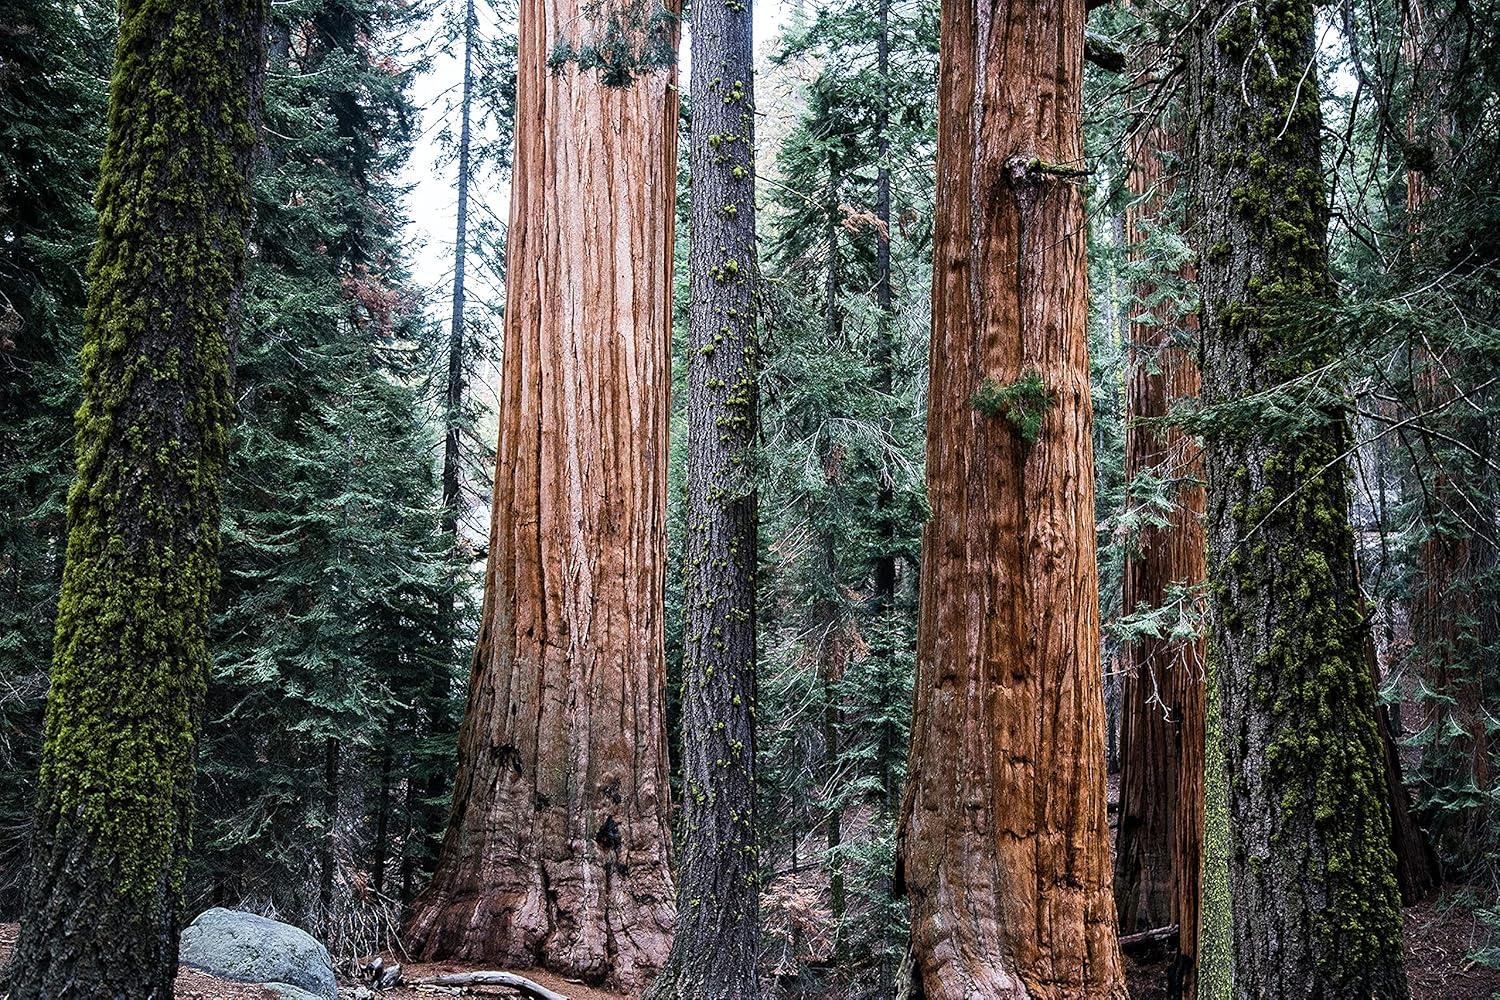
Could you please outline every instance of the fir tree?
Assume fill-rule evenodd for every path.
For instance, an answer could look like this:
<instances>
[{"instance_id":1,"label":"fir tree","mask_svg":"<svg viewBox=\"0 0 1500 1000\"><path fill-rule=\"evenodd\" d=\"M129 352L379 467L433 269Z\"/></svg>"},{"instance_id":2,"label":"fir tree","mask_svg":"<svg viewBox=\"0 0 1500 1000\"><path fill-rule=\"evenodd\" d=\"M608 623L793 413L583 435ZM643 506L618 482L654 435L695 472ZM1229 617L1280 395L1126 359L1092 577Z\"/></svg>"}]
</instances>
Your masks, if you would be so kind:
<instances>
[{"instance_id":1,"label":"fir tree","mask_svg":"<svg viewBox=\"0 0 1500 1000\"><path fill-rule=\"evenodd\" d=\"M761 602L763 612L762 763L763 839L773 866L789 875L768 887L767 927L790 944L776 968L780 981L854 989L861 995L889 996L904 932L904 906L893 895L895 798L904 765L908 730L918 528L924 518L920 397L928 318L931 186L927 160L934 144L936 6L922 2L878 5L874 24L861 4L831 4L790 25L776 53L776 64L808 75L792 97L796 119L779 144L768 225L763 515L768 545ZM827 877L826 920L804 928L799 893L805 849ZM815 833L819 850L803 843Z\"/></svg>"},{"instance_id":2,"label":"fir tree","mask_svg":"<svg viewBox=\"0 0 1500 1000\"><path fill-rule=\"evenodd\" d=\"M415 67L400 56L400 40L415 21L402 7L328 0L301 0L274 8L266 92L267 164L255 187L257 216L238 369L241 415L226 492L225 577L201 791L208 830L195 867L198 890L219 900L272 909L326 935L336 948L373 947L375 918L396 919L392 900L420 872L429 820L419 813L428 774L446 771L453 751L433 752L428 734L451 720L452 698L433 700L432 690L452 691L470 617L438 613L471 579L441 540L437 475L431 460L440 414L424 406L418 390L427 369L438 363L405 270L397 174L410 148L414 115L406 90Z\"/></svg>"}]
</instances>

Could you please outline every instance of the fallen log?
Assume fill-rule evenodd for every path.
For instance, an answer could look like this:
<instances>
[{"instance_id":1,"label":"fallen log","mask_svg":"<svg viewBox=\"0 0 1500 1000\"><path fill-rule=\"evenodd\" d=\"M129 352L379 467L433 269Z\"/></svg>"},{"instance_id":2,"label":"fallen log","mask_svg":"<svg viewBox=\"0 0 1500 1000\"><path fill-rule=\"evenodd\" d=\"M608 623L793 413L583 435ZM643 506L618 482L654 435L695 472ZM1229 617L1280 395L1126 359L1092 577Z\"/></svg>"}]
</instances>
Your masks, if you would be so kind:
<instances>
[{"instance_id":1,"label":"fallen log","mask_svg":"<svg viewBox=\"0 0 1500 1000\"><path fill-rule=\"evenodd\" d=\"M520 975L498 971L475 971L477 972L454 973L409 980L407 984L413 986L435 986L452 987L497 985L511 987L540 1000L569 1000L569 998Z\"/></svg>"},{"instance_id":2,"label":"fallen log","mask_svg":"<svg viewBox=\"0 0 1500 1000\"><path fill-rule=\"evenodd\" d=\"M1174 924L1166 926L1119 937L1119 944L1122 951L1128 952L1136 950L1144 950L1153 945L1166 942L1176 937L1179 931L1178 925Z\"/></svg>"}]
</instances>

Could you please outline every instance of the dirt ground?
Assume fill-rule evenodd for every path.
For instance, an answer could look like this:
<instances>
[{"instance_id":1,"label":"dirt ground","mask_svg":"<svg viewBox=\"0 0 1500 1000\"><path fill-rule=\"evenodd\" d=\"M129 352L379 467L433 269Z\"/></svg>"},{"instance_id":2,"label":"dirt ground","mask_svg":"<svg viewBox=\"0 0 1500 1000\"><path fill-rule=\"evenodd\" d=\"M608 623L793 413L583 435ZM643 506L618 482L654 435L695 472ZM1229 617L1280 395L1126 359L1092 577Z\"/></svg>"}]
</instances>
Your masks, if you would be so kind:
<instances>
[{"instance_id":1,"label":"dirt ground","mask_svg":"<svg viewBox=\"0 0 1500 1000\"><path fill-rule=\"evenodd\" d=\"M1500 994L1500 970L1472 964L1466 957L1486 940L1487 930L1466 909L1426 902L1406 910L1406 949L1413 1000L1490 1000ZM185 968L176 979L175 1000L276 1000L273 994L256 986L228 982ZM461 989L428 986L402 987L378 995L383 1000L440 1000L445 997L512 999L522 995L502 987L468 987ZM1127 960L1131 1000L1164 1000L1165 996L1165 962L1145 955L1139 961ZM572 1000L631 1000L627 995L596 989L537 970L509 970L526 976ZM443 963L405 966L406 978L421 979L472 967ZM17 928L15 924L0 924L0 967L7 961L15 944ZM354 997L352 983L341 989L341 997Z\"/></svg>"},{"instance_id":2,"label":"dirt ground","mask_svg":"<svg viewBox=\"0 0 1500 1000\"><path fill-rule=\"evenodd\" d=\"M510 989L496 986L449 989L430 986L412 988L404 986L378 994L381 1000L438 1000L443 997L488 998L518 998L524 995ZM533 970L507 969L503 970L522 975L572 1000L630 1000L625 994L609 992L567 980L543 971ZM448 963L404 965L403 970L405 979L418 979L434 977L450 972L468 971L477 967Z\"/></svg>"},{"instance_id":3,"label":"dirt ground","mask_svg":"<svg viewBox=\"0 0 1500 1000\"><path fill-rule=\"evenodd\" d=\"M276 995L258 986L228 982L194 970L182 969L176 979L174 992L175 1000L277 1000ZM0 968L7 963L16 944L18 924L0 924Z\"/></svg>"}]
</instances>

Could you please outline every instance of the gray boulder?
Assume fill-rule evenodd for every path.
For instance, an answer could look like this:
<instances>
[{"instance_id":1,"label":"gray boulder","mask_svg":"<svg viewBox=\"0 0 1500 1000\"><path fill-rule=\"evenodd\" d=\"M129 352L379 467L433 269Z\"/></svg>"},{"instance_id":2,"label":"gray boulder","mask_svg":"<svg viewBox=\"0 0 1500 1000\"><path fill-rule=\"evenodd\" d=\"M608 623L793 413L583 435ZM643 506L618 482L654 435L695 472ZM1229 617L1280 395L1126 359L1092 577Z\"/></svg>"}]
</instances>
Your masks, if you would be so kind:
<instances>
[{"instance_id":1,"label":"gray boulder","mask_svg":"<svg viewBox=\"0 0 1500 1000\"><path fill-rule=\"evenodd\" d=\"M281 1000L320 1000L319 995L307 991L300 988L282 983L267 983L262 985Z\"/></svg>"},{"instance_id":2,"label":"gray boulder","mask_svg":"<svg viewBox=\"0 0 1500 1000\"><path fill-rule=\"evenodd\" d=\"M182 933L179 957L181 963L226 980L262 985L291 1000L337 1000L338 992L331 961L326 948L309 934L293 926L248 913L215 908L200 914Z\"/></svg>"}]
</instances>

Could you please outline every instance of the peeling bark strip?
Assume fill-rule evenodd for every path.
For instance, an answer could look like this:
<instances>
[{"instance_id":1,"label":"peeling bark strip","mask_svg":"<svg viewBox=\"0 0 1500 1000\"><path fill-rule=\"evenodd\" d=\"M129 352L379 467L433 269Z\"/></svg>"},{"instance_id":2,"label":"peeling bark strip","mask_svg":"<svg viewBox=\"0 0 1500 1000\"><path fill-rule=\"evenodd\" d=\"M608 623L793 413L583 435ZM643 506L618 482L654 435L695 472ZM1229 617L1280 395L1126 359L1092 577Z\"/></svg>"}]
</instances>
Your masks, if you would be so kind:
<instances>
[{"instance_id":1,"label":"peeling bark strip","mask_svg":"<svg viewBox=\"0 0 1500 1000\"><path fill-rule=\"evenodd\" d=\"M1209 510L1210 656L1222 693L1223 747L1227 763L1236 996L1249 1000L1401 1000L1407 996L1398 894L1383 787L1383 760L1355 566L1344 455L1348 436L1339 401L1316 396L1301 402L1303 422L1268 426L1261 407L1233 407L1324 368L1339 349L1315 324L1315 304L1332 294L1326 246L1327 200L1323 185L1313 0L1213 0L1201 9L1190 51L1190 106L1200 110L1193 164L1200 255L1202 400L1216 417L1204 438Z\"/></svg>"},{"instance_id":2,"label":"peeling bark strip","mask_svg":"<svg viewBox=\"0 0 1500 1000\"><path fill-rule=\"evenodd\" d=\"M1168 982L1175 997L1195 997L1201 860L1205 700L1204 641L1141 636L1129 645L1122 694L1120 797L1115 886L1122 931L1127 933L1170 924L1179 928ZM1146 474L1170 483L1172 509L1168 526L1143 528L1125 565L1122 611L1126 617L1167 604L1172 586L1197 590L1205 576L1204 497L1201 456L1195 440L1178 426L1161 424L1177 402L1197 398L1200 378L1193 353L1180 342L1182 332L1196 333L1196 316L1180 316L1175 301L1165 299L1131 324L1125 461L1127 484ZM1176 178L1162 163L1180 147L1176 123L1159 123L1134 138L1128 182L1134 201L1126 212L1127 238L1133 259L1142 260L1147 223L1161 216L1176 186ZM1137 302L1146 303L1157 290L1148 280L1135 288ZM1190 268L1184 267L1177 278L1191 280ZM1144 63L1154 62L1154 48Z\"/></svg>"},{"instance_id":3,"label":"peeling bark strip","mask_svg":"<svg viewBox=\"0 0 1500 1000\"><path fill-rule=\"evenodd\" d=\"M673 70L654 66L612 86L598 65L552 59L565 32L572 45L616 11L577 0L525 0L520 9L517 141L509 238L502 405L485 603L460 744L453 810L435 878L414 905L408 940L418 956L542 965L564 974L634 989L662 964L670 944L674 907L669 866L670 809L664 725L663 588L672 257L678 111Z\"/></svg>"},{"instance_id":4,"label":"peeling bark strip","mask_svg":"<svg viewBox=\"0 0 1500 1000\"><path fill-rule=\"evenodd\" d=\"M901 872L911 900L915 972L926 1000L1124 998L1126 993L1117 943L1106 815L1104 727L1098 636L1083 200L1072 176L1082 169L1081 101L1084 0L945 0L942 12L939 148L927 480L932 512L924 534L915 716L902 822ZM974 406L976 393L989 381L1035 413L985 415ZM1033 417L1041 418L1033 444L1025 439ZM1039 378L1043 392L1025 391Z\"/></svg>"}]
</instances>

